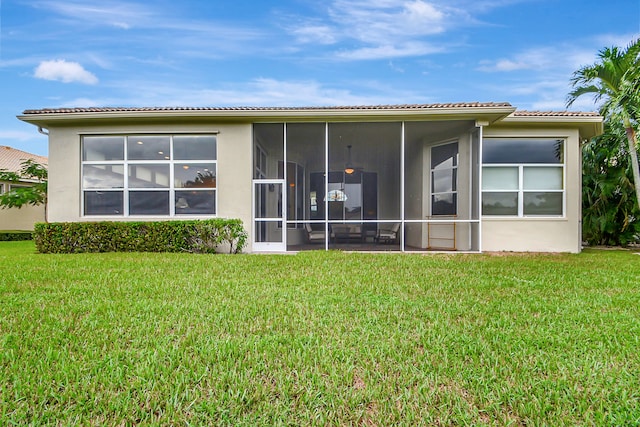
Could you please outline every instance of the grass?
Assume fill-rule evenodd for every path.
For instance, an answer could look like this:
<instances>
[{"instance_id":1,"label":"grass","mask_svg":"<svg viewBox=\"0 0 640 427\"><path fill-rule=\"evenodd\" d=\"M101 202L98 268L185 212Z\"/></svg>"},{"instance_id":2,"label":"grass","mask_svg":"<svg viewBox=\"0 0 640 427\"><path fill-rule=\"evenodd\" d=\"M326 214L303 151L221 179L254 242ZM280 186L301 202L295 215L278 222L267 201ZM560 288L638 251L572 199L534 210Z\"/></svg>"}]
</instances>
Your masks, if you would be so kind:
<instances>
[{"instance_id":1,"label":"grass","mask_svg":"<svg viewBox=\"0 0 640 427\"><path fill-rule=\"evenodd\" d=\"M35 255L33 242L1 242L0 247L0 419L4 425L247 425L640 425L640 257L628 251L586 251L578 255L431 255L314 253L263 256L253 255L123 254Z\"/></svg>"}]
</instances>

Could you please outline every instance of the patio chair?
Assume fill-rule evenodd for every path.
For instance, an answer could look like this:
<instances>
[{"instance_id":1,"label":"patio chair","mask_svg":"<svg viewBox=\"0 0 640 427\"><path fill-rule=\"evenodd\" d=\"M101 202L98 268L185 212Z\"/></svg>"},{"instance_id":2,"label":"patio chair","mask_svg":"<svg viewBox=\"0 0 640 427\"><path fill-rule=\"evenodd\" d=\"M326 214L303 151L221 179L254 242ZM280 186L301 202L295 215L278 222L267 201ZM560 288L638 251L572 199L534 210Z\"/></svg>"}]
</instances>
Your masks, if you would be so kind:
<instances>
[{"instance_id":1,"label":"patio chair","mask_svg":"<svg viewBox=\"0 0 640 427\"><path fill-rule=\"evenodd\" d=\"M307 223L305 225L305 229L307 233L307 236L309 243L323 243L325 240L325 233L324 229L322 230L313 230L311 226L311 224Z\"/></svg>"},{"instance_id":2,"label":"patio chair","mask_svg":"<svg viewBox=\"0 0 640 427\"><path fill-rule=\"evenodd\" d=\"M397 240L400 227L400 223L395 223L388 229L382 228L378 229L376 236L374 239L375 242L380 243L393 243Z\"/></svg>"}]
</instances>

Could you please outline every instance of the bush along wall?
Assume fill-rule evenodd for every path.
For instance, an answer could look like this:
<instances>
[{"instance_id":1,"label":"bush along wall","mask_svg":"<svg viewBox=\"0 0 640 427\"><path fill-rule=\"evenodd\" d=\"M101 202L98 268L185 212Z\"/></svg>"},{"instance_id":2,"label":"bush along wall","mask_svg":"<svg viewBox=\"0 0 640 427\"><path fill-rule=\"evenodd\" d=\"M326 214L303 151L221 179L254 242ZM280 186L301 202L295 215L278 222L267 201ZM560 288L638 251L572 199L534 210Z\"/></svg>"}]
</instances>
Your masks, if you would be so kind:
<instances>
[{"instance_id":1,"label":"bush along wall","mask_svg":"<svg viewBox=\"0 0 640 427\"><path fill-rule=\"evenodd\" d=\"M17 241L32 240L32 232L28 231L0 231L0 241Z\"/></svg>"},{"instance_id":2,"label":"bush along wall","mask_svg":"<svg viewBox=\"0 0 640 427\"><path fill-rule=\"evenodd\" d=\"M248 237L240 220L236 219L218 219L173 221L131 222L121 222L105 221L101 222L37 223L34 228L33 236L38 252L44 253L129 252L173 252L216 253L227 249L229 253L240 253L245 246Z\"/></svg>"}]
</instances>

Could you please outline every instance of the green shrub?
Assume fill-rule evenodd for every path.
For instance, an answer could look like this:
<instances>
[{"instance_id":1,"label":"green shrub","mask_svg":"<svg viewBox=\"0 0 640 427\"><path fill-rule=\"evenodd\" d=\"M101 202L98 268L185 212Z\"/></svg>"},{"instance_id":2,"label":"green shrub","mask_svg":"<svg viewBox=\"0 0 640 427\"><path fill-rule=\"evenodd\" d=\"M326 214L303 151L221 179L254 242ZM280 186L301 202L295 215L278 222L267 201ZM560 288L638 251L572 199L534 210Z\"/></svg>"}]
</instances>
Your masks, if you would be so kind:
<instances>
[{"instance_id":1,"label":"green shrub","mask_svg":"<svg viewBox=\"0 0 640 427\"><path fill-rule=\"evenodd\" d=\"M0 241L17 241L32 240L33 238L32 232L28 231L0 231Z\"/></svg>"},{"instance_id":2,"label":"green shrub","mask_svg":"<svg viewBox=\"0 0 640 427\"><path fill-rule=\"evenodd\" d=\"M216 253L226 247L230 253L239 253L245 247L247 236L240 219L208 219L204 220L134 222L115 222L111 221L95 222L39 223L35 224L34 237L37 250L42 253L128 252L175 252Z\"/></svg>"}]
</instances>

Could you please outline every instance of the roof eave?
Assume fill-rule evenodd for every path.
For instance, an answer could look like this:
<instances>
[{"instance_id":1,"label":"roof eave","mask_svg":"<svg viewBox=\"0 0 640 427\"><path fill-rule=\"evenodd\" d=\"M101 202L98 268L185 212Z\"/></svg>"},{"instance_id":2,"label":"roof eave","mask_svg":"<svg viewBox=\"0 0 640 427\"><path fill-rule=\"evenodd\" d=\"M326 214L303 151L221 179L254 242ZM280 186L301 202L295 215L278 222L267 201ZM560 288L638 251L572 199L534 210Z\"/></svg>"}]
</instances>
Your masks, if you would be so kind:
<instances>
[{"instance_id":1,"label":"roof eave","mask_svg":"<svg viewBox=\"0 0 640 427\"><path fill-rule=\"evenodd\" d=\"M538 124L564 126L569 126L578 127L582 139L588 139L602 134L604 130L603 117L598 115L586 115L582 116L578 115L573 116L569 115L545 116L538 116L534 115L530 116L522 115L517 116L511 115L501 120L499 124L506 125L525 125Z\"/></svg>"},{"instance_id":2,"label":"roof eave","mask_svg":"<svg viewBox=\"0 0 640 427\"><path fill-rule=\"evenodd\" d=\"M389 120L405 119L409 120L423 118L448 120L457 119L480 119L494 122L504 118L515 111L515 107L507 106L480 106L474 107L414 108L388 108L368 109L364 108L340 109L324 108L312 109L275 109L209 110L171 110L149 111L119 111L73 112L25 114L16 116L21 120L28 123L44 127L69 124L77 121L88 122L126 121L176 119L204 120L209 119L222 120L281 120L288 119L299 120L303 119L328 120L342 119L346 120L366 118L384 119Z\"/></svg>"}]
</instances>

